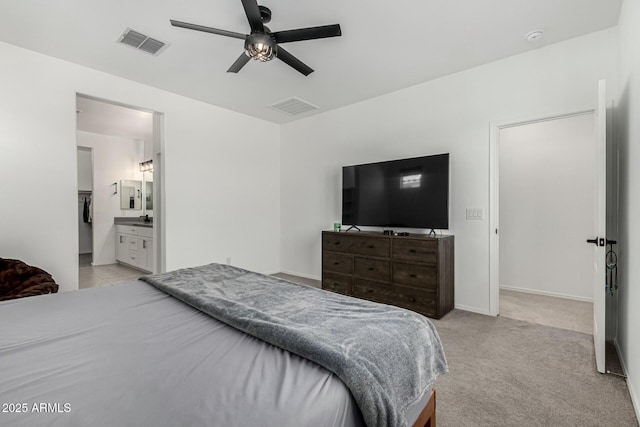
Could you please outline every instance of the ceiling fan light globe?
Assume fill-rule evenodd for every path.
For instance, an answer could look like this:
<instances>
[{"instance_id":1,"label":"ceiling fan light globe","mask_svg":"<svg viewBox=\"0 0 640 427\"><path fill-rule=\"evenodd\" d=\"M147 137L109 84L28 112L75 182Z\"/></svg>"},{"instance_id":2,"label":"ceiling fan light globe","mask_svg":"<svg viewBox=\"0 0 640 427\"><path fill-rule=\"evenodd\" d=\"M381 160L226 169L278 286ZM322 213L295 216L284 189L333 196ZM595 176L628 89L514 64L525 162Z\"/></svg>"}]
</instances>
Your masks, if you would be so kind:
<instances>
[{"instance_id":1,"label":"ceiling fan light globe","mask_svg":"<svg viewBox=\"0 0 640 427\"><path fill-rule=\"evenodd\" d=\"M245 51L250 58L263 62L270 61L276 55L276 43L271 37L265 34L255 33L247 37L245 45Z\"/></svg>"}]
</instances>

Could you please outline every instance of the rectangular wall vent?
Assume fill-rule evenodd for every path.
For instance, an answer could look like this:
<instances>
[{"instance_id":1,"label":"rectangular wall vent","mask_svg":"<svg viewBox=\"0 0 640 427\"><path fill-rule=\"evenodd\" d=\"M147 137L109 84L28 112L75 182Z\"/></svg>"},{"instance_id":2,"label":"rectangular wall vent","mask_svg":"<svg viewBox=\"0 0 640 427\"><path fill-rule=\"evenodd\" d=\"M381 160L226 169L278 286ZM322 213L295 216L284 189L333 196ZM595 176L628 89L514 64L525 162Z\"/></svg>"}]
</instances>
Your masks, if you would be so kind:
<instances>
[{"instance_id":1,"label":"rectangular wall vent","mask_svg":"<svg viewBox=\"0 0 640 427\"><path fill-rule=\"evenodd\" d=\"M313 110L318 109L319 107L296 97L287 99L267 106L272 109L292 116L304 113Z\"/></svg>"},{"instance_id":2,"label":"rectangular wall vent","mask_svg":"<svg viewBox=\"0 0 640 427\"><path fill-rule=\"evenodd\" d=\"M152 38L137 31L127 28L123 33L119 39L120 43L124 44L153 55L158 55L162 50L168 46L168 44Z\"/></svg>"}]
</instances>

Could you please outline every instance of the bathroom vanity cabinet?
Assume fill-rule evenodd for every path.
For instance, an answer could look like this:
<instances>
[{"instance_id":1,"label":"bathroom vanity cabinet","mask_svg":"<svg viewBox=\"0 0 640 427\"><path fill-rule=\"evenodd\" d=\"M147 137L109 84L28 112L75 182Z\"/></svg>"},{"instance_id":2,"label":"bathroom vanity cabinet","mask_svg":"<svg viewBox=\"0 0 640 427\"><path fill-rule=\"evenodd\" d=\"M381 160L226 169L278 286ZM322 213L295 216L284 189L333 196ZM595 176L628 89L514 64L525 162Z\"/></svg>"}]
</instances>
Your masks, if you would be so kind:
<instances>
[{"instance_id":1,"label":"bathroom vanity cabinet","mask_svg":"<svg viewBox=\"0 0 640 427\"><path fill-rule=\"evenodd\" d=\"M116 260L121 263L149 272L153 272L153 228L149 227L132 225L116 225Z\"/></svg>"}]
</instances>

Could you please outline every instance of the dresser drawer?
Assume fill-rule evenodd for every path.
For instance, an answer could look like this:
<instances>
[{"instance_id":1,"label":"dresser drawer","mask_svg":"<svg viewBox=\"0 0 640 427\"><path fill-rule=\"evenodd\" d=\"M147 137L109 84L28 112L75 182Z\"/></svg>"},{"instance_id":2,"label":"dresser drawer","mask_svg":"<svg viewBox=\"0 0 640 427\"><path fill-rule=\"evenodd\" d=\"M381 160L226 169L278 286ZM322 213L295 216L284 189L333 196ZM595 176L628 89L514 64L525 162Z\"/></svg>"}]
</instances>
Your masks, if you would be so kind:
<instances>
[{"instance_id":1,"label":"dresser drawer","mask_svg":"<svg viewBox=\"0 0 640 427\"><path fill-rule=\"evenodd\" d=\"M354 274L360 277L387 282L390 281L391 275L390 262L388 261L369 258L355 257L354 264Z\"/></svg>"},{"instance_id":2,"label":"dresser drawer","mask_svg":"<svg viewBox=\"0 0 640 427\"><path fill-rule=\"evenodd\" d=\"M394 283L405 285L414 286L434 290L436 289L437 277L437 271L435 266L421 265L397 262L393 262L393 275L392 279Z\"/></svg>"},{"instance_id":3,"label":"dresser drawer","mask_svg":"<svg viewBox=\"0 0 640 427\"><path fill-rule=\"evenodd\" d=\"M394 259L400 259L410 261L415 261L435 264L437 261L437 253L438 245L437 240L427 240L409 239L395 238L393 244L393 250L392 255Z\"/></svg>"},{"instance_id":4,"label":"dresser drawer","mask_svg":"<svg viewBox=\"0 0 640 427\"><path fill-rule=\"evenodd\" d=\"M337 253L323 252L322 266L323 270L327 270L337 272L348 274L353 274L353 257L351 256Z\"/></svg>"},{"instance_id":5,"label":"dresser drawer","mask_svg":"<svg viewBox=\"0 0 640 427\"><path fill-rule=\"evenodd\" d=\"M323 234L323 250L347 253L358 255L365 255L383 257L390 257L391 249L390 239L377 237L361 236L355 234L341 233Z\"/></svg>"},{"instance_id":6,"label":"dresser drawer","mask_svg":"<svg viewBox=\"0 0 640 427\"><path fill-rule=\"evenodd\" d=\"M331 291L347 295L351 295L352 281L351 276L347 276L341 274L324 271L322 279L322 289Z\"/></svg>"},{"instance_id":7,"label":"dresser drawer","mask_svg":"<svg viewBox=\"0 0 640 427\"><path fill-rule=\"evenodd\" d=\"M388 283L382 283L370 281L364 279L354 278L353 292L353 296L377 302L384 303L393 304L393 292L391 289L392 285Z\"/></svg>"},{"instance_id":8,"label":"dresser drawer","mask_svg":"<svg viewBox=\"0 0 640 427\"><path fill-rule=\"evenodd\" d=\"M436 293L425 289L407 288L390 284L379 283L361 279L354 279L353 296L381 303L390 304L412 310L427 315L432 316L436 315Z\"/></svg>"}]
</instances>

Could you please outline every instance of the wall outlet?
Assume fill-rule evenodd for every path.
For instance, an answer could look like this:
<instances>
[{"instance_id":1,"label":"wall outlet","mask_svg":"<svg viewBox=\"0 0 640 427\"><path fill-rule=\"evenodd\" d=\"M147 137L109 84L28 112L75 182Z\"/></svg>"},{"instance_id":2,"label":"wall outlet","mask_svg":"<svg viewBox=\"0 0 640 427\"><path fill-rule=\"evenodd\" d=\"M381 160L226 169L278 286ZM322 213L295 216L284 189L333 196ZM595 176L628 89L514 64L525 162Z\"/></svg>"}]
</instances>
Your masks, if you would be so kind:
<instances>
[{"instance_id":1,"label":"wall outlet","mask_svg":"<svg viewBox=\"0 0 640 427\"><path fill-rule=\"evenodd\" d=\"M482 220L483 218L483 209L481 208L467 208L466 211L466 219L469 220Z\"/></svg>"}]
</instances>

